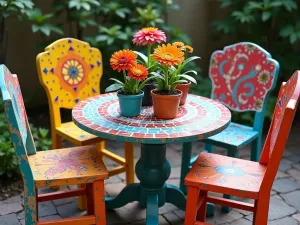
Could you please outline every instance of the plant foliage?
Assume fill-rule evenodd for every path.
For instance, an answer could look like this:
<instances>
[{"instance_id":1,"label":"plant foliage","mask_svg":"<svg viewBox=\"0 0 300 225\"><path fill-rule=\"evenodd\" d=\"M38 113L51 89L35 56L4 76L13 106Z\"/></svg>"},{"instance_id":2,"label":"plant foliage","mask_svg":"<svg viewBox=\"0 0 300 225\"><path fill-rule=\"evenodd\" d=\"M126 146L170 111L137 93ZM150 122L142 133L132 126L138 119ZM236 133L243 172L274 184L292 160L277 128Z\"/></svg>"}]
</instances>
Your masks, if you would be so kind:
<instances>
[{"instance_id":1,"label":"plant foliage","mask_svg":"<svg viewBox=\"0 0 300 225\"><path fill-rule=\"evenodd\" d=\"M240 0L219 0L220 8L224 8L227 13L225 17L212 22L214 29L214 34L219 38L221 33L223 37L230 37L231 41L239 42L240 41L249 41L257 44L261 46L271 53L272 57L278 61L280 65L280 71L278 83L275 93L277 93L281 82L288 79L299 67L300 63L300 59L299 55L300 51L299 47L300 39L300 21L299 12L300 0L252 0L248 1ZM274 106L274 100L275 96L273 96L269 102L270 106L267 111L267 117L271 119ZM236 119L251 122L251 116L244 116L244 118L238 118Z\"/></svg>"},{"instance_id":2,"label":"plant foliage","mask_svg":"<svg viewBox=\"0 0 300 225\"><path fill-rule=\"evenodd\" d=\"M19 167L18 162L16 158L15 150L12 143L9 129L7 121L4 110L2 101L0 101L0 134L1 132L0 139L0 177L5 178L10 178L19 175ZM46 150L50 149L51 144L51 140L49 140L48 135L48 130L41 128L37 128L30 124L31 129L37 150Z\"/></svg>"}]
</instances>

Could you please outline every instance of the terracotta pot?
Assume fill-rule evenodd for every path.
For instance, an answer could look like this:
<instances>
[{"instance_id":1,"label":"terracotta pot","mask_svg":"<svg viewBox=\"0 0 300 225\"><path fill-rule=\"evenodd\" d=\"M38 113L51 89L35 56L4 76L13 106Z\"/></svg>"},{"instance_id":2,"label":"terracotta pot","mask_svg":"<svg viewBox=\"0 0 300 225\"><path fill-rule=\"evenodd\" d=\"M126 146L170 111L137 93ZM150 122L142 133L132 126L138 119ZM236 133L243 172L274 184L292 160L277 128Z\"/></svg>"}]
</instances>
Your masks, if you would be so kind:
<instances>
[{"instance_id":1,"label":"terracotta pot","mask_svg":"<svg viewBox=\"0 0 300 225\"><path fill-rule=\"evenodd\" d=\"M180 94L174 95L162 95L154 93L155 89L151 91L152 98L154 114L157 118L162 119L173 119L177 116L180 100L182 95L182 91L178 90L180 91Z\"/></svg>"},{"instance_id":2,"label":"terracotta pot","mask_svg":"<svg viewBox=\"0 0 300 225\"><path fill-rule=\"evenodd\" d=\"M153 103L152 102L151 90L155 89L155 83L153 83L147 84L149 83L145 84L145 85L142 90L144 92L144 96L142 102L142 106L152 106Z\"/></svg>"},{"instance_id":3,"label":"terracotta pot","mask_svg":"<svg viewBox=\"0 0 300 225\"><path fill-rule=\"evenodd\" d=\"M187 96L189 91L190 85L191 87L191 82L187 82L189 83L178 84L176 87L176 89L182 91L182 96L180 101L180 105L184 105L186 102Z\"/></svg>"}]
</instances>

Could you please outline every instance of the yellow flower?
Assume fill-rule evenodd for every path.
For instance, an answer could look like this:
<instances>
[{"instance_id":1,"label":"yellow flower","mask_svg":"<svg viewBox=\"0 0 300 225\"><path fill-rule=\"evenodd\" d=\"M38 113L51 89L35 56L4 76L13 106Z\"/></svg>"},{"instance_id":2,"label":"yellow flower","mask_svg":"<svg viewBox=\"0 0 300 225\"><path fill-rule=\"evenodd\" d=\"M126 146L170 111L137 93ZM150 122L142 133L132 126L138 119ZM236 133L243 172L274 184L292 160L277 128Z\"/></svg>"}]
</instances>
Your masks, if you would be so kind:
<instances>
[{"instance_id":1,"label":"yellow flower","mask_svg":"<svg viewBox=\"0 0 300 225\"><path fill-rule=\"evenodd\" d=\"M84 71L82 65L76 60L68 60L63 66L62 71L63 77L65 81L69 84L74 85L76 85L81 82L84 76Z\"/></svg>"},{"instance_id":2,"label":"yellow flower","mask_svg":"<svg viewBox=\"0 0 300 225\"><path fill-rule=\"evenodd\" d=\"M188 53L192 53L193 52L193 48L191 46L187 45L184 46L185 51L190 52Z\"/></svg>"},{"instance_id":3,"label":"yellow flower","mask_svg":"<svg viewBox=\"0 0 300 225\"><path fill-rule=\"evenodd\" d=\"M158 46L155 50L153 54L153 59L158 62L162 64L164 64L169 67L178 65L184 61L184 54L181 50L174 46L170 44L166 45Z\"/></svg>"},{"instance_id":4,"label":"yellow flower","mask_svg":"<svg viewBox=\"0 0 300 225\"><path fill-rule=\"evenodd\" d=\"M184 47L184 43L182 42L174 42L172 45L178 48L180 48Z\"/></svg>"}]
</instances>

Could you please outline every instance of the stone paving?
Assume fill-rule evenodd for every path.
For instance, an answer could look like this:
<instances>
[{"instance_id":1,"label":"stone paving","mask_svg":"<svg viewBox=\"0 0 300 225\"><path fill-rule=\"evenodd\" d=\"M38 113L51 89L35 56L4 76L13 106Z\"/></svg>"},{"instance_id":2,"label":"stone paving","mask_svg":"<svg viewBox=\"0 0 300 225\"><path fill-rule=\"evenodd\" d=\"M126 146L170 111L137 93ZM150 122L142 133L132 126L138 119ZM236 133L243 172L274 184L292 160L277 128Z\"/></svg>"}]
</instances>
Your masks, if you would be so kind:
<instances>
[{"instance_id":1,"label":"stone paving","mask_svg":"<svg viewBox=\"0 0 300 225\"><path fill-rule=\"evenodd\" d=\"M296 126L293 128L282 160L272 190L268 225L295 225L300 224L300 153L298 152L300 149L300 124L298 121ZM39 212L40 220L67 218L73 216L79 216L85 213L78 210L76 197L65 199L39 203ZM140 224L145 224L145 209L141 209L137 203L130 203L123 207L114 211L107 212L107 225ZM24 208L22 196L15 196L0 203L0 225L21 225L25 224L23 208ZM252 214L248 212L240 210L234 210L228 214L221 213L220 207L216 207L215 216L207 219L207 222L217 225L221 224L226 225L252 225ZM182 225L184 219L185 213L171 204L167 204L158 210L160 214L159 221L159 225ZM181 158L181 145L168 145L167 157L172 166L172 171L168 183L179 185ZM107 195L114 196L124 187L124 181L125 177L122 173L121 175L113 177L106 181L105 187ZM106 147L123 156L124 154L121 144L109 142ZM193 155L197 155L203 147L201 142L194 143ZM249 159L249 148L245 148L240 151L240 158ZM139 146L136 146L135 157L137 162L140 153ZM108 160L105 161L108 168L113 167L114 163ZM226 152L221 149L216 149L217 153L223 154ZM51 191L50 189L44 189L40 191L45 193ZM62 187L68 189L77 187Z\"/></svg>"}]
</instances>

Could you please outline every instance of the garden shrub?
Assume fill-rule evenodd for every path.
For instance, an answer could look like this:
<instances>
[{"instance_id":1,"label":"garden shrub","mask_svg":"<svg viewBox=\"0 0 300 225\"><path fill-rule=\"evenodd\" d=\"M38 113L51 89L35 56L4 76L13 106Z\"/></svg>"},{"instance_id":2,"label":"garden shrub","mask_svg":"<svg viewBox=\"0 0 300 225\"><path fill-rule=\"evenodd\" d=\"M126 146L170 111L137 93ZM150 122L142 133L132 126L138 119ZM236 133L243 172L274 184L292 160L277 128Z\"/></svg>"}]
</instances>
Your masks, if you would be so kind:
<instances>
[{"instance_id":1,"label":"garden shrub","mask_svg":"<svg viewBox=\"0 0 300 225\"><path fill-rule=\"evenodd\" d=\"M19 174L19 167L18 162L16 158L15 150L12 143L8 125L4 110L2 101L0 101L0 179L12 178ZM37 128L30 124L31 129L37 150L46 150L50 149L51 141L48 137L48 130L41 128Z\"/></svg>"},{"instance_id":2,"label":"garden shrub","mask_svg":"<svg viewBox=\"0 0 300 225\"><path fill-rule=\"evenodd\" d=\"M220 40L220 36L222 37L229 38L231 42L247 41L255 43L261 46L271 53L272 57L278 61L280 65L280 70L279 77L276 89L270 99L266 115L269 120L271 120L276 100L276 96L282 81L286 81L299 68L300 62L299 53L300 55L300 21L299 12L300 0L253 0L249 1L241 0L219 0L220 9L224 9L225 17L212 22L214 32L214 36ZM241 117L241 114L234 114L234 120L243 121L250 123L254 119L249 113Z\"/></svg>"}]
</instances>

